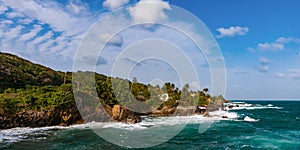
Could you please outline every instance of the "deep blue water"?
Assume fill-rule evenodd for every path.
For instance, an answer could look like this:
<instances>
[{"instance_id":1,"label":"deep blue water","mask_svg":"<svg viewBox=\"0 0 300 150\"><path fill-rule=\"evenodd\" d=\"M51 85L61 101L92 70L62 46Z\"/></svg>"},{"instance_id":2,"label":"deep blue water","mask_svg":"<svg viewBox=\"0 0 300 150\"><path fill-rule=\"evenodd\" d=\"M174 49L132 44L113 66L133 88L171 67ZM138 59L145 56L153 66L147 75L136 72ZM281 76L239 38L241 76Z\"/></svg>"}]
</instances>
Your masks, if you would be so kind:
<instances>
[{"instance_id":1,"label":"deep blue water","mask_svg":"<svg viewBox=\"0 0 300 150\"><path fill-rule=\"evenodd\" d=\"M152 149L226 149L277 149L300 150L300 102L294 101L247 101L248 104L258 104L259 108L235 110L229 112L237 113L238 118L232 119L222 119L213 123L211 127L207 129L205 133L199 133L199 127L203 124L194 120L191 124L186 125L182 131L174 137L164 143L148 148ZM89 125L70 128L59 128L18 129L4 130L0 131L0 149L129 149L111 143L101 138L89 128ZM169 122L155 119L151 122L156 127L160 129L158 133L154 133L157 137L143 139L143 141L150 141L157 140L170 132L167 127L173 127L178 125L173 122ZM107 127L101 130L110 131L112 137L120 135L114 135L114 131L122 130L122 125L118 124L118 126ZM128 132L133 132L141 126L135 125L125 131ZM256 120L256 122L243 121L246 116ZM267 104L271 104L275 107L267 108ZM143 134L143 128L136 132ZM182 118L174 118L182 121ZM163 122L157 126L157 122ZM132 139L139 142L139 139ZM145 127L151 128L151 125Z\"/></svg>"}]
</instances>

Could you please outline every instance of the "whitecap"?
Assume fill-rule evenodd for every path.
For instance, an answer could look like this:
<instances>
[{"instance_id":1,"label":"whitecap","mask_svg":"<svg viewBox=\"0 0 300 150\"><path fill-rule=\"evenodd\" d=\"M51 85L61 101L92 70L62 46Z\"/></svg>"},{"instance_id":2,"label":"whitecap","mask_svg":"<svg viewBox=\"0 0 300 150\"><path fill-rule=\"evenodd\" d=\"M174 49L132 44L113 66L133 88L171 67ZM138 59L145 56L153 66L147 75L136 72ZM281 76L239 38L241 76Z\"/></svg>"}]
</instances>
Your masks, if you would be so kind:
<instances>
[{"instance_id":1,"label":"whitecap","mask_svg":"<svg viewBox=\"0 0 300 150\"><path fill-rule=\"evenodd\" d=\"M255 119L254 119L247 116L244 118L244 121L251 122L255 122L260 121Z\"/></svg>"},{"instance_id":2,"label":"whitecap","mask_svg":"<svg viewBox=\"0 0 300 150\"><path fill-rule=\"evenodd\" d=\"M17 142L25 139L29 137L27 136L33 135L37 135L42 133L46 131L52 130L56 130L65 129L69 127L55 126L50 126L52 127L48 127L32 128L27 127L21 128L15 128L3 130L0 130L0 142L9 142L7 143Z\"/></svg>"},{"instance_id":3,"label":"whitecap","mask_svg":"<svg viewBox=\"0 0 300 150\"><path fill-rule=\"evenodd\" d=\"M248 110L263 109L283 109L282 107L278 107L271 105L273 104L269 104L265 106L264 106L260 104L249 104L245 102L233 102L231 103L224 103L224 105L225 107L226 105L225 110Z\"/></svg>"},{"instance_id":4,"label":"whitecap","mask_svg":"<svg viewBox=\"0 0 300 150\"><path fill-rule=\"evenodd\" d=\"M231 112L219 110L220 111L209 112L209 115L213 117L219 117L219 119L235 119L239 117L237 113L235 112Z\"/></svg>"}]
</instances>

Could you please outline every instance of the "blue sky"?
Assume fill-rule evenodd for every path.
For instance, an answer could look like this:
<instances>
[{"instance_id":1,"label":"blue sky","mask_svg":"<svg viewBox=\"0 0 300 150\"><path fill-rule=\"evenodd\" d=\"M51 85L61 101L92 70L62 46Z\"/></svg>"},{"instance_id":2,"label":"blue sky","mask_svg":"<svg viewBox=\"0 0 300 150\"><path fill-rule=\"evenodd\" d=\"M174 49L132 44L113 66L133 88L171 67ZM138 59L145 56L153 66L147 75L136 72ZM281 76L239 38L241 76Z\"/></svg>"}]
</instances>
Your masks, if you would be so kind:
<instances>
[{"instance_id":1,"label":"blue sky","mask_svg":"<svg viewBox=\"0 0 300 150\"><path fill-rule=\"evenodd\" d=\"M134 21L139 21L137 15L146 14L142 19L149 18L155 21L166 18L163 12L169 10L169 5L175 5L184 9L198 17L208 28L217 41L223 54L226 67L226 88L225 97L229 99L300 99L300 21L298 16L300 12L300 2L296 0L278 0L274 1L262 0L250 0L246 1L234 0L223 1L219 0L204 0L200 1L190 0L173 0L167 1L153 0L157 2L164 2L164 6L153 13L148 14L144 12L136 14L130 14L132 18L136 17ZM49 1L45 2L37 0L32 1L0 0L0 39L1 47L0 51L13 53L37 63L45 65L57 70L72 70L73 58L80 43L88 29L100 18L108 14L113 10L123 6L129 6L136 9L141 1L133 0L95 0L91 1L85 0ZM180 44L179 38L171 39L177 34L168 34L170 30L162 27L152 28L151 33L148 28L143 30L137 27L125 31L111 41L111 45L106 48L99 62L98 72L107 73L108 64L112 65L114 58L120 53L119 49L129 46L132 41L149 36L170 40ZM200 75L201 87L210 87L208 72L206 72L203 54L197 52L195 45L185 42L181 44L188 56L196 63L199 74L203 73L205 77ZM144 72L152 69L145 69L147 65L159 64L159 62L150 61L140 70ZM99 38L106 38L110 35L102 34ZM169 65L160 64L160 69L165 68ZM183 22L184 26L188 26L190 22ZM115 29L110 26L107 30ZM182 41L188 41L182 37Z\"/></svg>"}]
</instances>

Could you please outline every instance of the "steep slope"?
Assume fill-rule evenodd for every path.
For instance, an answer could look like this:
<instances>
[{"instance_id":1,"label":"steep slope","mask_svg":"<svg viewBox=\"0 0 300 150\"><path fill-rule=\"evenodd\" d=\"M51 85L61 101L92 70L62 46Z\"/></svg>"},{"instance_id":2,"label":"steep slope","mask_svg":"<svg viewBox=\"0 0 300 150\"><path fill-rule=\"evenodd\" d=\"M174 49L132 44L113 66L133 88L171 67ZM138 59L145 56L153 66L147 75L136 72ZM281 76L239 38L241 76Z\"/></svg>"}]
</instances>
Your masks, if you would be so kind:
<instances>
[{"instance_id":1,"label":"steep slope","mask_svg":"<svg viewBox=\"0 0 300 150\"><path fill-rule=\"evenodd\" d=\"M52 70L52 69L36 64L33 63L27 60L21 58L15 55L0 52L0 93L2 93L5 89L10 88L16 89L21 88L23 88L27 85L35 85L39 86L46 85L61 85L64 81L64 73Z\"/></svg>"}]
</instances>

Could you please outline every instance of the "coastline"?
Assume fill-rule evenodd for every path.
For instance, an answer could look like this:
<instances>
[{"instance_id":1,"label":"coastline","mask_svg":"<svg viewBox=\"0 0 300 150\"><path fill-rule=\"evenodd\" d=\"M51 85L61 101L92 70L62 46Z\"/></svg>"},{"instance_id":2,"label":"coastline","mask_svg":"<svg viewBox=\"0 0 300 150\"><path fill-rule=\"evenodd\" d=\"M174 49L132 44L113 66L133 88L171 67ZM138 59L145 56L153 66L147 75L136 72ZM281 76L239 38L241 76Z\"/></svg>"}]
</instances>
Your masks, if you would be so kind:
<instances>
[{"instance_id":1,"label":"coastline","mask_svg":"<svg viewBox=\"0 0 300 150\"><path fill-rule=\"evenodd\" d=\"M136 77L132 80L106 76L95 72L85 72L81 71L75 72L63 72L54 70L41 65L36 64L12 54L4 53L0 53L0 74L0 129L5 129L17 127L32 127L55 126L57 125L66 126L94 121L99 122L105 122L114 121L126 123L136 123L141 122L141 115L162 116L188 116L194 114L203 114L207 111L213 111L223 107L222 105L226 100L221 96L211 96L208 92L207 88L195 91L191 90L189 84L185 84L180 89L173 84L168 82L162 87L155 85L139 83ZM130 90L115 96L112 84L113 80L118 88L129 87ZM133 99L146 104L144 108L129 105ZM207 110L188 109L184 108L178 109L178 106L188 107L193 106L206 107ZM78 76L87 85L82 85L73 82L73 76ZM88 89L90 85L95 86L97 95L91 95ZM78 110L82 110L86 112L82 117ZM90 77L95 77L95 83L91 82ZM102 105L105 110L98 109L97 106ZM79 85L83 88L74 91L73 89L77 89ZM143 113L138 113L131 110L138 109L137 112L145 112ZM80 99L75 102L75 96ZM79 106L76 105L77 102L82 104ZM90 97L92 101L88 101Z\"/></svg>"},{"instance_id":2,"label":"coastline","mask_svg":"<svg viewBox=\"0 0 300 150\"><path fill-rule=\"evenodd\" d=\"M61 126L69 126L79 124L84 124L92 122L101 122L105 123L114 122L118 122L128 124L133 124L140 123L142 120L141 116L158 117L183 116L202 115L206 117L210 117L208 112L216 111L221 109L224 110L223 107L216 106L210 107L204 110L200 110L199 107L174 107L170 108L166 107L159 109L152 110L151 112L145 113L138 113L134 112L127 108L123 106L118 105L114 105L112 108L108 105L104 104L105 112L103 112L99 109L92 108L92 109L96 109L89 114L89 115L82 117L75 103L69 103L58 107L45 110L42 111L24 110L15 114L10 114L6 113L0 114L0 130L13 128L20 127L29 127L33 128L38 127ZM91 108L83 108L87 110ZM205 111L209 109L211 111ZM108 117L102 117L106 115Z\"/></svg>"}]
</instances>

